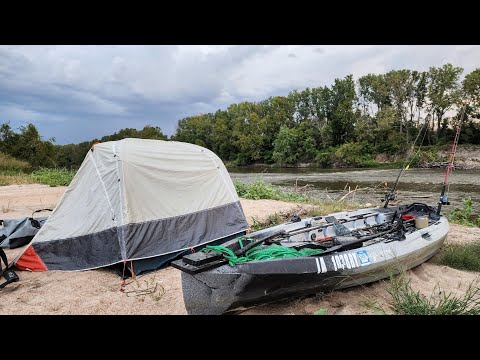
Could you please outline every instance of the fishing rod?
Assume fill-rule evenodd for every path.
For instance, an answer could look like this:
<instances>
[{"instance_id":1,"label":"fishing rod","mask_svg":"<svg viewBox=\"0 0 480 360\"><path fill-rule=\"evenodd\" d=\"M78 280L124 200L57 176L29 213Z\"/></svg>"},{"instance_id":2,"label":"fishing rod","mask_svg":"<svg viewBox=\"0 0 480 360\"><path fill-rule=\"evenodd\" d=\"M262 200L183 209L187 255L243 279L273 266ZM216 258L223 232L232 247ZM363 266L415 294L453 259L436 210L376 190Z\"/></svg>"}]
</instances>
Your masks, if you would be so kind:
<instances>
[{"instance_id":1,"label":"fishing rod","mask_svg":"<svg viewBox=\"0 0 480 360\"><path fill-rule=\"evenodd\" d=\"M425 131L419 148L417 152L408 163L408 156L406 159L398 175L394 184L394 185L389 193L385 194L385 198L381 201L385 201L384 208L387 208L390 200L395 200L396 196L395 192L398 185L399 180L403 173L408 170L411 163L415 157L418 153L422 145L425 138L426 130L426 123L427 125L426 121L424 124L417 135L417 136L412 146L412 150L414 148L417 141L423 129L424 130L425 128Z\"/></svg>"},{"instance_id":2,"label":"fishing rod","mask_svg":"<svg viewBox=\"0 0 480 360\"><path fill-rule=\"evenodd\" d=\"M448 181L450 173L451 173L455 155L459 139L460 130L463 119L465 112L465 106L463 106L462 111L462 115L460 123L456 128L456 132L455 135L450 154L449 161L446 168L446 172L442 187L440 198L438 204L437 215L440 215L442 205L448 205L451 203L448 201L449 185ZM444 193L447 188L447 194Z\"/></svg>"}]
</instances>

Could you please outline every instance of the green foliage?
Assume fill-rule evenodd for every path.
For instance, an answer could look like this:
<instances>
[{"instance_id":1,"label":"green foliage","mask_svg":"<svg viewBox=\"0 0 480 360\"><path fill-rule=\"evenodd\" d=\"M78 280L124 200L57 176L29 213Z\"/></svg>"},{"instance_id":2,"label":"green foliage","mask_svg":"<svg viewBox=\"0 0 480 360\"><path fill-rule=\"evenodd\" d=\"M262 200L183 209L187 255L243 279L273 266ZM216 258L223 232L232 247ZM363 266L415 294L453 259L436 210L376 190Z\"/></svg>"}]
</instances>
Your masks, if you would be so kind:
<instances>
[{"instance_id":1,"label":"green foliage","mask_svg":"<svg viewBox=\"0 0 480 360\"><path fill-rule=\"evenodd\" d=\"M44 141L40 135L37 128L32 124L20 127L20 133L15 133L7 122L0 126L0 152L14 157L20 160L28 162L32 167L37 168L41 166L53 166L56 153L55 155L55 148L53 144L54 139Z\"/></svg>"},{"instance_id":2,"label":"green foliage","mask_svg":"<svg viewBox=\"0 0 480 360\"><path fill-rule=\"evenodd\" d=\"M476 116L478 116L480 111L480 68L478 68L466 75L462 83L463 91L465 96L470 102L470 104L477 113Z\"/></svg>"},{"instance_id":3,"label":"green foliage","mask_svg":"<svg viewBox=\"0 0 480 360\"><path fill-rule=\"evenodd\" d=\"M446 64L441 67L430 67L429 71L428 96L430 100L430 107L436 116L437 120L437 131L440 127L442 118L446 111L459 102L461 94L460 92L459 81L460 76L463 71L463 68L457 67L453 67L452 64Z\"/></svg>"},{"instance_id":4,"label":"green foliage","mask_svg":"<svg viewBox=\"0 0 480 360\"><path fill-rule=\"evenodd\" d=\"M168 140L167 136L163 134L161 129L159 127L155 127L150 125L146 125L143 129L139 130L132 128L128 128L122 129L114 134L105 136L100 139L100 142L115 141L127 138L138 138L147 139L164 140Z\"/></svg>"},{"instance_id":5,"label":"green foliage","mask_svg":"<svg viewBox=\"0 0 480 360\"><path fill-rule=\"evenodd\" d=\"M300 139L296 130L297 129L291 129L286 127L282 127L279 132L277 138L275 139L274 146L273 159L276 163L283 164L295 164L298 160L300 151L299 147L300 143Z\"/></svg>"},{"instance_id":6,"label":"green foliage","mask_svg":"<svg viewBox=\"0 0 480 360\"><path fill-rule=\"evenodd\" d=\"M16 159L14 157L1 153L0 154L0 170L3 174L7 173L11 173L28 172L31 168L30 164L28 164L28 162Z\"/></svg>"},{"instance_id":7,"label":"green foliage","mask_svg":"<svg viewBox=\"0 0 480 360\"><path fill-rule=\"evenodd\" d=\"M471 197L466 197L463 201L463 209L456 208L451 212L449 216L449 220L455 223L468 226L476 226L480 227L480 214L476 215L473 214L473 203Z\"/></svg>"},{"instance_id":8,"label":"green foliage","mask_svg":"<svg viewBox=\"0 0 480 360\"><path fill-rule=\"evenodd\" d=\"M347 166L355 166L359 167L366 166L372 163L371 152L371 146L365 142L360 143L348 143L344 144L337 148L335 152L335 156L336 162L342 165Z\"/></svg>"},{"instance_id":9,"label":"green foliage","mask_svg":"<svg viewBox=\"0 0 480 360\"><path fill-rule=\"evenodd\" d=\"M293 201L304 202L308 201L308 197L297 193L290 192L286 192L279 189L270 184L265 184L260 178L254 182L250 183L246 183L239 181L240 180L235 181L235 186L238 196L243 198L256 200L263 199L268 199L289 201Z\"/></svg>"},{"instance_id":10,"label":"green foliage","mask_svg":"<svg viewBox=\"0 0 480 360\"><path fill-rule=\"evenodd\" d=\"M411 166L428 166L428 164L436 162L441 162L445 160L440 154L438 146L430 146L426 147L422 147L418 153L415 157L411 158Z\"/></svg>"},{"instance_id":11,"label":"green foliage","mask_svg":"<svg viewBox=\"0 0 480 360\"><path fill-rule=\"evenodd\" d=\"M335 159L335 153L334 149L329 148L331 149L326 149L323 151L319 151L316 156L315 159L322 167L328 167L332 165L334 163Z\"/></svg>"},{"instance_id":12,"label":"green foliage","mask_svg":"<svg viewBox=\"0 0 480 360\"><path fill-rule=\"evenodd\" d=\"M442 265L444 265L461 270L474 271L480 272L480 242L476 241L471 243L461 244L450 244L446 246L440 252L434 259L434 261Z\"/></svg>"},{"instance_id":13,"label":"green foliage","mask_svg":"<svg viewBox=\"0 0 480 360\"><path fill-rule=\"evenodd\" d=\"M72 180L75 175L75 171L70 170L62 168L41 168L35 171L31 175L33 181L38 183L45 184L49 185L53 187L58 186L68 186Z\"/></svg>"},{"instance_id":14,"label":"green foliage","mask_svg":"<svg viewBox=\"0 0 480 360\"><path fill-rule=\"evenodd\" d=\"M480 301L478 297L480 290L476 283L470 284L464 296L455 296L454 294L443 291L437 286L428 298L420 293L413 290L409 279L408 281L403 273L400 276L392 277L387 287L387 291L391 295L393 303L391 307L395 314L404 315L480 315Z\"/></svg>"}]
</instances>

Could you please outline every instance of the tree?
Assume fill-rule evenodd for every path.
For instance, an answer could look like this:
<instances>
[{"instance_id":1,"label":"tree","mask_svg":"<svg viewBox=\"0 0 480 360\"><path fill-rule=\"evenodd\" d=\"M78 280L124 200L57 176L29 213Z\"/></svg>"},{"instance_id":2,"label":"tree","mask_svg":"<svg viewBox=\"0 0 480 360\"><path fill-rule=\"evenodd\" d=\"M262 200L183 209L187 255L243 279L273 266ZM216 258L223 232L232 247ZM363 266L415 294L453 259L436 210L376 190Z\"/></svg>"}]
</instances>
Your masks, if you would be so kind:
<instances>
[{"instance_id":1,"label":"tree","mask_svg":"<svg viewBox=\"0 0 480 360\"><path fill-rule=\"evenodd\" d=\"M56 152L53 143L54 139L51 139L44 141L40 135L37 128L32 124L30 123L25 126L20 126L20 134L14 137L16 142L10 146L9 155L28 162L34 167L50 167L55 165L55 158Z\"/></svg>"},{"instance_id":2,"label":"tree","mask_svg":"<svg viewBox=\"0 0 480 360\"><path fill-rule=\"evenodd\" d=\"M468 104L472 107L473 110L477 112L476 116L479 116L478 112L480 112L480 68L478 68L466 75L462 83L462 87L464 95Z\"/></svg>"},{"instance_id":3,"label":"tree","mask_svg":"<svg viewBox=\"0 0 480 360\"><path fill-rule=\"evenodd\" d=\"M274 143L274 147L273 158L276 163L281 164L292 164L296 163L299 158L299 138L296 129L282 126L276 138Z\"/></svg>"},{"instance_id":4,"label":"tree","mask_svg":"<svg viewBox=\"0 0 480 360\"><path fill-rule=\"evenodd\" d=\"M333 146L340 145L348 141L350 137L353 137L353 132L355 120L355 114L353 110L353 106L356 99L355 86L352 75L348 75L343 79L336 79L331 89L330 99L329 118L329 124L331 127L333 139Z\"/></svg>"},{"instance_id":5,"label":"tree","mask_svg":"<svg viewBox=\"0 0 480 360\"><path fill-rule=\"evenodd\" d=\"M420 116L422 108L423 109L425 102L427 94L428 74L427 72L422 72L419 74L419 78L417 83L414 89L415 105L417 109L418 115L417 121L417 125L419 125L420 121Z\"/></svg>"},{"instance_id":6,"label":"tree","mask_svg":"<svg viewBox=\"0 0 480 360\"><path fill-rule=\"evenodd\" d=\"M397 115L399 122L399 132L402 133L403 127L403 123L406 123L405 116L406 118L405 104L407 101L408 92L407 85L409 81L411 74L410 70L393 70L386 74L386 81L389 87L390 96L397 113ZM408 131L407 133L407 142L408 140Z\"/></svg>"},{"instance_id":7,"label":"tree","mask_svg":"<svg viewBox=\"0 0 480 360\"><path fill-rule=\"evenodd\" d=\"M7 154L12 155L14 151L15 145L18 141L18 139L19 135L14 132L11 128L9 123L8 122L1 125L0 126L0 152Z\"/></svg>"},{"instance_id":8,"label":"tree","mask_svg":"<svg viewBox=\"0 0 480 360\"><path fill-rule=\"evenodd\" d=\"M382 74L378 75L374 74L368 74L358 79L358 82L360 90L360 98L368 103L372 103L376 105L377 110L381 110L386 106L391 106L390 89L386 76Z\"/></svg>"},{"instance_id":9,"label":"tree","mask_svg":"<svg viewBox=\"0 0 480 360\"><path fill-rule=\"evenodd\" d=\"M172 138L172 140L191 143L206 147L211 149L211 140L212 122L213 114L203 114L189 117L179 120L175 134Z\"/></svg>"},{"instance_id":10,"label":"tree","mask_svg":"<svg viewBox=\"0 0 480 360\"><path fill-rule=\"evenodd\" d=\"M437 124L437 133L440 128L443 116L453 105L457 103L460 96L459 87L459 80L460 76L464 69L459 67L454 67L450 64L446 64L441 67L430 67L429 73L428 96L430 100L430 107L436 116Z\"/></svg>"}]
</instances>

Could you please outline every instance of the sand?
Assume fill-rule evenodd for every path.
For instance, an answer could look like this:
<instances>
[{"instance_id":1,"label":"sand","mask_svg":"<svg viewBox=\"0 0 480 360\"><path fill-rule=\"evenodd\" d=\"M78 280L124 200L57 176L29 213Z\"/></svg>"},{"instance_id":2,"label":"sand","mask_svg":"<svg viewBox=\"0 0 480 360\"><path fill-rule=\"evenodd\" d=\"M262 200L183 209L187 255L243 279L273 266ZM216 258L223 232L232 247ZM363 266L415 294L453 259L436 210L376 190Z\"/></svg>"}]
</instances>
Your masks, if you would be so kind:
<instances>
[{"instance_id":1,"label":"sand","mask_svg":"<svg viewBox=\"0 0 480 360\"><path fill-rule=\"evenodd\" d=\"M57 271L37 272L17 271L21 281L9 285L0 292L0 314L187 314L183 302L179 270L170 267L138 277L134 283L129 279L121 292L122 281L113 271L102 269L79 272L63 272ZM244 311L241 315L258 314L276 315L281 314L312 314L319 309L325 309L328 314L373 314L378 312L371 304L375 302L388 313L392 312L389 306L390 297L386 289L386 283L381 281L375 283L330 293L291 299L255 307ZM13 185L0 187L0 218L13 218L30 215L34 210L45 207L54 207L67 187L51 187L43 185ZM437 284L444 291L462 294L471 282L479 278L480 273L461 271L427 262L408 272L413 288L429 296ZM271 200L248 200L242 199L241 202L249 224L255 219L261 220L276 212L296 213L305 206ZM451 225L448 242L480 241L480 229ZM9 257L15 256L17 250L9 250Z\"/></svg>"}]
</instances>

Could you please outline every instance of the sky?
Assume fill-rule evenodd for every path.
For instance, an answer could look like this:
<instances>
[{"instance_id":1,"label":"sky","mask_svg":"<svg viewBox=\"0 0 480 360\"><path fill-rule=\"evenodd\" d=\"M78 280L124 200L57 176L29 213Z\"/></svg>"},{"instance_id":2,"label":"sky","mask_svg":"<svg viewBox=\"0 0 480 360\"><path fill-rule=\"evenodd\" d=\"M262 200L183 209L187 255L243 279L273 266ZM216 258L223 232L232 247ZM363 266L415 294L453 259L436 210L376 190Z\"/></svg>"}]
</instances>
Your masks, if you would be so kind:
<instances>
[{"instance_id":1,"label":"sky","mask_svg":"<svg viewBox=\"0 0 480 360\"><path fill-rule=\"evenodd\" d=\"M146 125L159 126L167 136L175 132L177 121L185 117L227 108L230 104L242 101L259 101L271 96L286 95L293 90L301 90L307 87L330 86L336 78L342 78L351 73L355 79L369 73L384 73L394 69L428 70L429 66L439 66L448 63L465 68L462 77L480 66L480 46L476 45L299 45L230 45L226 46L192 45L169 45L125 46L99 45L95 46L77 45L46 46L38 45L11 46L0 46L0 124L8 121L15 130L28 123L35 123L44 139L55 137L55 144L76 143L102 137L127 127L141 129Z\"/></svg>"}]
</instances>

